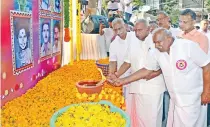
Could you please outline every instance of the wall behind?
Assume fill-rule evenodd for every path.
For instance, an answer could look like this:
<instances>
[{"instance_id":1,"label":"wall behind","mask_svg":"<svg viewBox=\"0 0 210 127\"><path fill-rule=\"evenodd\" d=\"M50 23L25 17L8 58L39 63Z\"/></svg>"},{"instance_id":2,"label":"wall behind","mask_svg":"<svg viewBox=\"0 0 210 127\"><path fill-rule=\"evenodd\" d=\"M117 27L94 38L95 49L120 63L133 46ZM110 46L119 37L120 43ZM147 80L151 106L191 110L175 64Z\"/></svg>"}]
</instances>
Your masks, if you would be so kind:
<instances>
[{"instance_id":1,"label":"wall behind","mask_svg":"<svg viewBox=\"0 0 210 127\"><path fill-rule=\"evenodd\" d=\"M63 35L62 20L62 5L61 0L2 0L1 3L1 97L1 106L7 102L25 93L29 89L33 87L36 83L47 75L51 72L55 70L60 67L61 61L61 44Z\"/></svg>"}]
</instances>

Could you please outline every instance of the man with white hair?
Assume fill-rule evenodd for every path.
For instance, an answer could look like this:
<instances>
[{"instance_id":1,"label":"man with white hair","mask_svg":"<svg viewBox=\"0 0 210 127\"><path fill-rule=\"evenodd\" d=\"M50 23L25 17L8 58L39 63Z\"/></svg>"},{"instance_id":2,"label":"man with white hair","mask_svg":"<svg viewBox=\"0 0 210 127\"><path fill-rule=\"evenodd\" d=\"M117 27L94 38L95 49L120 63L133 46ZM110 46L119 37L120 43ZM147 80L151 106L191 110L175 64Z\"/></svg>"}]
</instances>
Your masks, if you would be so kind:
<instances>
[{"instance_id":1,"label":"man with white hair","mask_svg":"<svg viewBox=\"0 0 210 127\"><path fill-rule=\"evenodd\" d=\"M207 127L207 108L206 104L210 103L210 67L210 59L206 53L200 48L198 44L187 39L175 38L172 36L171 32L163 28L159 28L154 31L153 40L155 44L156 49L154 48L150 50L144 68L139 70L135 73L126 78L118 79L115 83L116 86L120 86L127 83L141 79L156 70L161 68L166 84L168 90L170 95L170 105L167 124L167 127Z\"/></svg>"},{"instance_id":2,"label":"man with white hair","mask_svg":"<svg viewBox=\"0 0 210 127\"><path fill-rule=\"evenodd\" d=\"M132 42L135 37L135 34L132 32L127 32L125 27L123 19L119 18L115 18L112 23L113 30L115 34L116 35L117 35L113 41L110 45L109 54L110 52L109 62L110 60L109 66L109 70L108 81L112 82L113 77L111 76L115 75L115 73L120 67L123 64L126 53L130 42ZM127 92L128 94L127 86L124 86L123 88L124 98L125 96L126 105L126 107L128 103L129 105L129 102L127 102ZM130 74L130 70L128 70L120 77L124 77L129 75Z\"/></svg>"},{"instance_id":3,"label":"man with white hair","mask_svg":"<svg viewBox=\"0 0 210 127\"><path fill-rule=\"evenodd\" d=\"M161 12L158 12L156 21L157 21L158 26L169 30L172 33L173 37L178 37L176 36L180 35L181 32L182 31L176 28L171 27L170 19L169 15L165 12L163 11L159 11ZM163 122L163 126L166 126L167 118L168 116L169 102L170 97L167 90L164 94L164 118L165 118Z\"/></svg>"},{"instance_id":4,"label":"man with white hair","mask_svg":"<svg viewBox=\"0 0 210 127\"><path fill-rule=\"evenodd\" d=\"M155 75L155 78L154 78L150 80L143 79L133 82L129 84L129 95L127 99L131 101L130 102L126 108L131 118L131 126L134 127L162 127L163 102L163 93L164 93L166 89L163 77L160 70L159 71L155 71L150 75ZM119 77L126 71L130 68L131 68L131 74L135 73L137 71L142 68L143 68L146 58L148 51L151 47L154 47L154 45L150 38L151 38L150 31L147 21L143 19L139 19L138 21L137 19L134 29L135 29L135 33L137 38L131 42L128 48L127 54L125 58L124 62L120 68L115 74L118 78Z\"/></svg>"}]
</instances>

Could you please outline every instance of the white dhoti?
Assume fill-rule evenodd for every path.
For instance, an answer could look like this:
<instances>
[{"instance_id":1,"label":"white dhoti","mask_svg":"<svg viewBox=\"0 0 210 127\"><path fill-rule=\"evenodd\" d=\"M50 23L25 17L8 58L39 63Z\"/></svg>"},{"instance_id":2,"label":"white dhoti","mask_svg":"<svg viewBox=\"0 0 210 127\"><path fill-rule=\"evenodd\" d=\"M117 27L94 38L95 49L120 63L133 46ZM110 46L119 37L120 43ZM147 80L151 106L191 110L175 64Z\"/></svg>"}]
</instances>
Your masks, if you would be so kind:
<instances>
[{"instance_id":1,"label":"white dhoti","mask_svg":"<svg viewBox=\"0 0 210 127\"><path fill-rule=\"evenodd\" d=\"M199 101L192 105L180 107L180 106L175 105L173 101L171 100L170 99L170 103L168 115L167 127L207 127L207 106L201 105L201 102Z\"/></svg>"},{"instance_id":2,"label":"white dhoti","mask_svg":"<svg viewBox=\"0 0 210 127\"><path fill-rule=\"evenodd\" d=\"M162 125L163 104L163 94L157 95L146 95L134 93L130 93L127 99L131 101L127 108L126 106L127 111L131 118L131 127L161 127Z\"/></svg>"}]
</instances>

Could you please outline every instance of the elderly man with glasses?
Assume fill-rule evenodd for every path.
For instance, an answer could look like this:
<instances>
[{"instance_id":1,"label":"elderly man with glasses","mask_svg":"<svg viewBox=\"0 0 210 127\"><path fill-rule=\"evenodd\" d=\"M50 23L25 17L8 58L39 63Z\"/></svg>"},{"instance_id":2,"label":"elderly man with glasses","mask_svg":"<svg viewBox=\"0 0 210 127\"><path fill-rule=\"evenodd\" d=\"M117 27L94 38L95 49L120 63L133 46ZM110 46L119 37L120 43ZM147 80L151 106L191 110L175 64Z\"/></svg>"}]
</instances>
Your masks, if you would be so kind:
<instances>
[{"instance_id":1,"label":"elderly man with glasses","mask_svg":"<svg viewBox=\"0 0 210 127\"><path fill-rule=\"evenodd\" d=\"M157 15L157 19L156 19L158 26L164 28L168 30L172 33L173 38L174 37L178 36L181 32L182 31L176 28L171 27L170 19L169 15L165 12L164 11L160 11ZM169 101L170 97L168 92L167 90L164 94L164 101L163 99L164 103L164 113L163 118L164 116L163 126L166 126L167 119L168 115L169 105Z\"/></svg>"}]
</instances>

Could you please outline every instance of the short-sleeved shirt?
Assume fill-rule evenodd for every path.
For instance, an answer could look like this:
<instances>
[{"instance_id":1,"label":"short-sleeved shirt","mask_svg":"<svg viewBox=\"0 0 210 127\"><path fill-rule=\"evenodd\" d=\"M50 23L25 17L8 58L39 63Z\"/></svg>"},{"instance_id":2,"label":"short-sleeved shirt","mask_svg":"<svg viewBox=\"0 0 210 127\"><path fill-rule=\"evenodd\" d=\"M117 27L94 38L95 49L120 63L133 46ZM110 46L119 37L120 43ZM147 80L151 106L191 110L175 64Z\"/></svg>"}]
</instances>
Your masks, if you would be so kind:
<instances>
[{"instance_id":1,"label":"short-sleeved shirt","mask_svg":"<svg viewBox=\"0 0 210 127\"><path fill-rule=\"evenodd\" d=\"M176 37L180 35L182 31L180 29L176 28L170 27L169 31L171 32L173 37Z\"/></svg>"},{"instance_id":2,"label":"short-sleeved shirt","mask_svg":"<svg viewBox=\"0 0 210 127\"><path fill-rule=\"evenodd\" d=\"M118 36L116 36L116 37L112 43L110 45L109 53L110 51L109 61L117 61L117 69L118 71L120 67L124 62L125 56L127 52L129 44L132 40L132 38L136 35L132 32L127 32L127 35L125 40L123 40ZM128 77L126 76L130 75L130 69L126 71L121 77L121 78L124 77Z\"/></svg>"},{"instance_id":3,"label":"short-sleeved shirt","mask_svg":"<svg viewBox=\"0 0 210 127\"><path fill-rule=\"evenodd\" d=\"M186 33L182 33L181 36L182 37L185 39L189 39L190 40L198 43L200 47L204 52L208 53L209 43L208 42L208 38L203 34L195 29L190 32L185 34Z\"/></svg>"},{"instance_id":4,"label":"short-sleeved shirt","mask_svg":"<svg viewBox=\"0 0 210 127\"><path fill-rule=\"evenodd\" d=\"M109 49L111 41L114 35L114 32L112 28L104 28L103 30L104 32L105 42L106 46L105 44L106 48L106 51L109 52Z\"/></svg>"},{"instance_id":5,"label":"short-sleeved shirt","mask_svg":"<svg viewBox=\"0 0 210 127\"><path fill-rule=\"evenodd\" d=\"M130 14L132 14L132 3L129 2L132 2L134 0L124 0L125 6L125 12L126 12ZM128 4L129 3L131 4L128 6L125 5Z\"/></svg>"},{"instance_id":6,"label":"short-sleeved shirt","mask_svg":"<svg viewBox=\"0 0 210 127\"><path fill-rule=\"evenodd\" d=\"M145 64L145 68L149 70L153 70L161 68L166 84L168 90L173 101L180 106L185 106L190 105L194 103L200 99L200 96L203 90L203 85L202 68L200 67L206 66L210 61L210 59L206 53L200 48L198 44L189 40L183 39L175 39L175 40L170 48L170 52L169 54L165 52L160 52L156 49L154 49L150 50L150 53Z\"/></svg>"},{"instance_id":7,"label":"short-sleeved shirt","mask_svg":"<svg viewBox=\"0 0 210 127\"><path fill-rule=\"evenodd\" d=\"M131 64L131 73L134 73L139 70L143 68L146 58L148 52L151 47L151 45L155 45L154 44L151 40L152 36L150 35L144 40L146 41L142 41L135 37L131 43L130 41L130 44L128 48L127 54L124 61ZM166 90L165 84L162 73L161 75L158 76L152 79L147 81L144 79L143 79L130 83L130 93L136 93L152 95L156 95L161 94Z\"/></svg>"},{"instance_id":8,"label":"short-sleeved shirt","mask_svg":"<svg viewBox=\"0 0 210 127\"><path fill-rule=\"evenodd\" d=\"M109 0L107 8L109 9L113 9L114 11L114 9L118 9L118 2L113 2L113 3L110 1Z\"/></svg>"}]
</instances>

